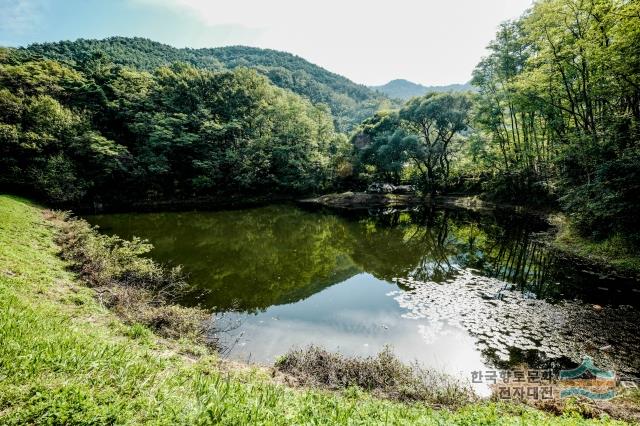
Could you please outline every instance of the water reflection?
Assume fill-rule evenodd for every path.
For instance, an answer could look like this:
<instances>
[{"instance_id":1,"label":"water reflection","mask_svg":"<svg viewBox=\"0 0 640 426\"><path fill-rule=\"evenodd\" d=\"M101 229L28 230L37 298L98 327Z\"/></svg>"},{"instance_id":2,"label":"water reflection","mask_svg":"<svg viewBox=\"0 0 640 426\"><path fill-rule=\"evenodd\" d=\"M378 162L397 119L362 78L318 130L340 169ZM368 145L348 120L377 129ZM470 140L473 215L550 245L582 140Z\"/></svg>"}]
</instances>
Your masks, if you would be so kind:
<instances>
[{"instance_id":1,"label":"water reflection","mask_svg":"<svg viewBox=\"0 0 640 426\"><path fill-rule=\"evenodd\" d=\"M107 215L88 218L105 232L150 239L155 247L151 255L161 262L183 265L194 288L184 304L201 304L227 313L242 325L230 338L239 342L233 349L233 356L270 363L290 347L315 343L350 354L368 355L379 352L385 344L391 344L402 359L419 361L451 372L468 371L483 365L503 367L525 361L533 365L566 365L588 352L611 345L614 349L601 356L623 372L639 371L635 361L640 341L631 335L640 317L636 308L640 294L633 283L610 279L550 252L538 236L547 229L542 221L502 211L487 215L458 210L419 209L402 212L392 211L341 216L320 211L308 211L289 205L277 205L236 211ZM591 303L605 306L603 311L594 311Z\"/></svg>"},{"instance_id":2,"label":"water reflection","mask_svg":"<svg viewBox=\"0 0 640 426\"><path fill-rule=\"evenodd\" d=\"M312 344L350 355L368 356L375 355L387 345L391 345L395 353L407 363L417 360L434 368L465 378L470 377L472 371L485 367L482 355L474 347L474 338L461 328L441 322L432 322L426 319L411 320L401 316L405 311L389 293L400 289L396 286L366 273L360 273L337 285L328 288L298 303L273 306L254 315L232 314L226 317L226 321L242 323L241 327L234 332L221 335L223 345L232 345L231 356L244 360L270 364L290 347L304 347Z\"/></svg>"},{"instance_id":3,"label":"water reflection","mask_svg":"<svg viewBox=\"0 0 640 426\"><path fill-rule=\"evenodd\" d=\"M585 273L552 253L536 237L546 228L541 221L505 213L488 216L461 211L421 209L415 211L345 217L302 210L291 206L281 205L246 210L205 212L103 215L88 218L107 232L113 232L125 237L139 236L150 240L155 246L152 256L163 262L184 265L196 290L187 302L198 303L224 310L234 308L249 312L263 310L271 306L299 301L361 272L366 272L387 282L398 277L425 281L444 282L453 278L461 268L475 268L485 275L517 284L519 289L545 299L597 299L598 303L637 300L639 295L616 283L604 294L600 277Z\"/></svg>"},{"instance_id":4,"label":"water reflection","mask_svg":"<svg viewBox=\"0 0 640 426\"><path fill-rule=\"evenodd\" d=\"M405 311L404 317L415 320L424 320L436 324L442 323L458 325L476 338L476 346L493 367L506 368L524 362L533 368L556 368L580 363L584 355L589 355L619 372L634 375L640 371L640 359L635 355L640 347L640 336L634 331L640 318L640 311L628 305L612 306L596 309L590 304L567 300L552 304L531 294L516 291L502 280L482 276L466 268L446 285L409 279L397 279L407 290L394 293L394 298Z\"/></svg>"},{"instance_id":5,"label":"water reflection","mask_svg":"<svg viewBox=\"0 0 640 426\"><path fill-rule=\"evenodd\" d=\"M464 265L480 270L484 275L497 278L509 282L517 284L520 290L531 293L544 298L552 298L558 296L556 287L554 282L557 257L539 240L538 233L544 230L545 225L534 218L525 219L511 215L496 216L496 222L492 224L486 223L485 228L468 236L469 245L467 252L481 254L473 258L467 259ZM522 226L523 221L528 224Z\"/></svg>"}]
</instances>

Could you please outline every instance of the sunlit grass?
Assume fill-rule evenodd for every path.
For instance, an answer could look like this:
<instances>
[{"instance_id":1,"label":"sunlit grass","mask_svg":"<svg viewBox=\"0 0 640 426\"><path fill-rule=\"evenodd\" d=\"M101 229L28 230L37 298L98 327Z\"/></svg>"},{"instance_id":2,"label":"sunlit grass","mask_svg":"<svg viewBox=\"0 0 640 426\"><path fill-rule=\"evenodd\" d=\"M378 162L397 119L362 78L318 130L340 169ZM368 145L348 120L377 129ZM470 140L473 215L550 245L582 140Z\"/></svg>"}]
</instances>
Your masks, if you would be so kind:
<instances>
[{"instance_id":1,"label":"sunlit grass","mask_svg":"<svg viewBox=\"0 0 640 426\"><path fill-rule=\"evenodd\" d=\"M637 248L631 246L628 240L619 234L615 234L606 239L598 241L591 240L580 235L569 222L566 218L560 215L555 215L552 219L553 224L557 226L558 230L554 242L557 247L572 254L598 261L614 266L622 272L640 273L640 257Z\"/></svg>"}]
</instances>

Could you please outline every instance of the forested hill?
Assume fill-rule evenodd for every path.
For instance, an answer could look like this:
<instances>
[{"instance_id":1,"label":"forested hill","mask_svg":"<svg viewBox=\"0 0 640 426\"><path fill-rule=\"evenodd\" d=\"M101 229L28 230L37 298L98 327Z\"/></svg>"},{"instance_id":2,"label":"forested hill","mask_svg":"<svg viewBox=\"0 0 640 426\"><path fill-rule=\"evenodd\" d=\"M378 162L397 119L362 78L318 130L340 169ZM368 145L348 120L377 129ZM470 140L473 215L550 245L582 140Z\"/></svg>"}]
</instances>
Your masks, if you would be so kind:
<instances>
[{"instance_id":1,"label":"forested hill","mask_svg":"<svg viewBox=\"0 0 640 426\"><path fill-rule=\"evenodd\" d=\"M370 89L374 90L393 99L407 100L413 97L422 96L428 93L464 92L477 90L470 83L460 84L454 84L442 86L426 86L403 79L397 79L380 86L370 86Z\"/></svg>"},{"instance_id":2,"label":"forested hill","mask_svg":"<svg viewBox=\"0 0 640 426\"><path fill-rule=\"evenodd\" d=\"M106 61L140 70L153 71L159 67L177 62L183 62L199 68L214 70L233 69L239 67L253 68L270 79L277 86L290 90L307 98L315 103L325 103L330 107L339 130L347 130L378 109L379 105L387 101L384 95L311 63L302 58L289 53L274 50L240 46L195 49L174 47L142 38L113 37L101 40L89 40L83 39L31 45L23 50L48 58L70 63L72 66L101 57Z\"/></svg>"}]
</instances>

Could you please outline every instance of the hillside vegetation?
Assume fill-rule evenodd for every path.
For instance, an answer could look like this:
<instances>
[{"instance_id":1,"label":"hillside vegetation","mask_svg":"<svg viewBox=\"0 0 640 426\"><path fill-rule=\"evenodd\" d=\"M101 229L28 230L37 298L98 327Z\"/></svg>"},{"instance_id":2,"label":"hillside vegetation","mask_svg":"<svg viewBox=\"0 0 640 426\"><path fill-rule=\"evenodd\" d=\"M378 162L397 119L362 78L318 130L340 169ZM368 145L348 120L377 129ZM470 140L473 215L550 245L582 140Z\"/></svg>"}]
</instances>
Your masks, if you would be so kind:
<instances>
[{"instance_id":1,"label":"hillside vegetation","mask_svg":"<svg viewBox=\"0 0 640 426\"><path fill-rule=\"evenodd\" d=\"M374 112L382 105L388 105L385 97L371 90L365 86L354 83L346 78L326 70L292 54L274 50L240 46L201 49L177 48L142 38L111 37L103 40L89 40L65 41L54 43L32 44L24 52L67 63L72 66L82 66L86 61L101 58L114 64L151 72L160 67L167 66L177 62L188 64L194 67L214 71L231 70L241 67L248 67L269 78L272 83L279 87L291 90L315 103L323 103L329 106L334 117L339 130L345 131L350 129L369 114Z\"/></svg>"},{"instance_id":2,"label":"hillside vegetation","mask_svg":"<svg viewBox=\"0 0 640 426\"><path fill-rule=\"evenodd\" d=\"M345 137L336 131L330 111L321 104L314 104L290 91L275 86L254 70L245 68L221 71L212 71L178 63L148 72L126 68L93 56L76 68L56 60L35 58L20 51L6 49L0 52L0 186L33 194L53 203L77 205L90 200L95 203L166 199L187 199L224 194L293 194L322 190L330 184L349 151Z\"/></svg>"},{"instance_id":3,"label":"hillside vegetation","mask_svg":"<svg viewBox=\"0 0 640 426\"><path fill-rule=\"evenodd\" d=\"M468 83L464 84L454 84L439 86L426 86L403 79L397 79L380 86L370 86L370 88L387 96L390 98L395 99L407 100L413 97L422 96L428 93L466 92L472 92L477 90L475 87Z\"/></svg>"}]
</instances>

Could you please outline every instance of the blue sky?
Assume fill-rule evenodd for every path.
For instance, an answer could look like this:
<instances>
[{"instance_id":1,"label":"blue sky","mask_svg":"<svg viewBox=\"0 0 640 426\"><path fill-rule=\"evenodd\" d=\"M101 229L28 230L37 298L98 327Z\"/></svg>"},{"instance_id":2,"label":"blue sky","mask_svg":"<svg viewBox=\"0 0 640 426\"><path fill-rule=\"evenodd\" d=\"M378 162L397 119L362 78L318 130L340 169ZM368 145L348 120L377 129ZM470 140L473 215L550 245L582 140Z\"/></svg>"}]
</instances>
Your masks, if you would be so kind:
<instances>
[{"instance_id":1,"label":"blue sky","mask_svg":"<svg viewBox=\"0 0 640 426\"><path fill-rule=\"evenodd\" d=\"M179 47L213 47L238 44L289 51L362 84L382 84L394 78L404 78L428 85L464 82L469 79L474 66L485 53L485 47L492 38L499 22L520 16L533 0L328 0L318 1L294 0L0 0L0 46L22 46L37 42L109 37L115 35L144 37Z\"/></svg>"}]
</instances>

